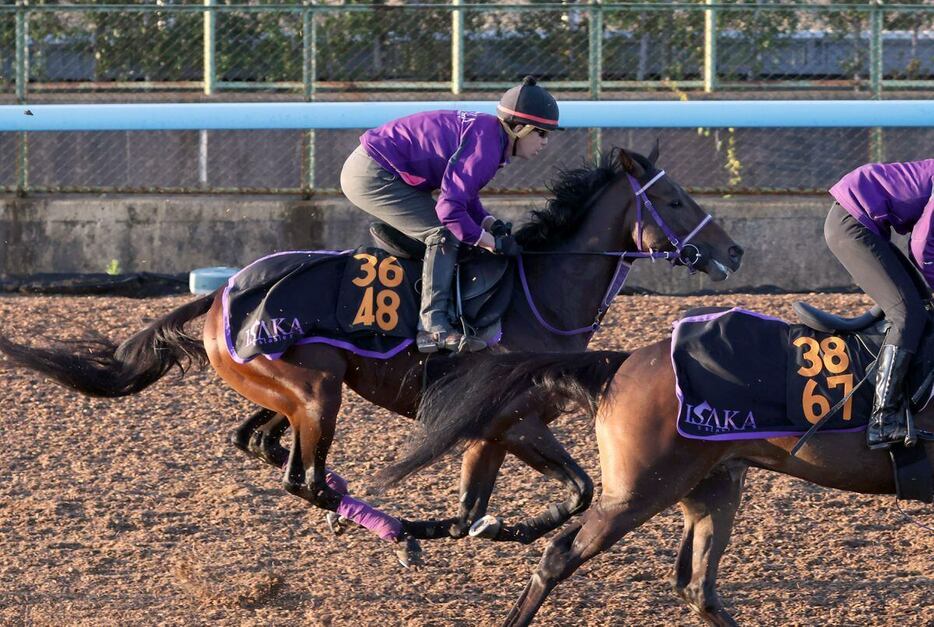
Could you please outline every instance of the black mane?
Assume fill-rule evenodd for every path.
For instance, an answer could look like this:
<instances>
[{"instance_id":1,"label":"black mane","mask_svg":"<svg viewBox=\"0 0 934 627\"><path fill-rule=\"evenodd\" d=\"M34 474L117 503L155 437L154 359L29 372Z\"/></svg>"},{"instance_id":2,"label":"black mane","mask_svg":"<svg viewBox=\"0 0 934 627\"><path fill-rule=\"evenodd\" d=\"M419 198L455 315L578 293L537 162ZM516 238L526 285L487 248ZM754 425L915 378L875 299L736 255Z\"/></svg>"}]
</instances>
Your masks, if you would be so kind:
<instances>
[{"instance_id":1,"label":"black mane","mask_svg":"<svg viewBox=\"0 0 934 627\"><path fill-rule=\"evenodd\" d=\"M547 188L553 196L549 198L545 209L532 211L530 220L515 232L516 239L525 250L547 250L556 248L576 233L582 222L582 218L591 208L589 202L597 192L623 172L619 159L619 148L614 148L599 159L599 163L595 165L586 165L579 168L559 171L558 180ZM631 152L627 153L649 173L656 171L654 165L641 155Z\"/></svg>"}]
</instances>

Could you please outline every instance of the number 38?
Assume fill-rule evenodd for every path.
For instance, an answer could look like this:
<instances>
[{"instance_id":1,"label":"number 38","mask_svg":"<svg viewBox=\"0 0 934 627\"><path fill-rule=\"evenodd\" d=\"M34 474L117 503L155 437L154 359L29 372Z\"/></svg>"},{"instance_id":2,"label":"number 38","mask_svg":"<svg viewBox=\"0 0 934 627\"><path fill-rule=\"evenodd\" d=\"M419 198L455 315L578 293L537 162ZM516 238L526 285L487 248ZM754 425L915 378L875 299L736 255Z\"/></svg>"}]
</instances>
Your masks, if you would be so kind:
<instances>
[{"instance_id":1,"label":"number 38","mask_svg":"<svg viewBox=\"0 0 934 627\"><path fill-rule=\"evenodd\" d=\"M801 358L808 364L797 369L798 374L805 377L815 377L824 369L832 375L826 377L828 388L842 387L845 398L853 388L853 373L843 374L850 365L845 343L840 337L830 336L819 342L813 337L803 336L793 341L794 346L805 348ZM818 422L831 408L829 400L816 392L817 382L810 378L805 385L802 400L802 405L806 419L812 423ZM851 420L853 399L849 398L843 407L843 419L847 421Z\"/></svg>"}]
</instances>

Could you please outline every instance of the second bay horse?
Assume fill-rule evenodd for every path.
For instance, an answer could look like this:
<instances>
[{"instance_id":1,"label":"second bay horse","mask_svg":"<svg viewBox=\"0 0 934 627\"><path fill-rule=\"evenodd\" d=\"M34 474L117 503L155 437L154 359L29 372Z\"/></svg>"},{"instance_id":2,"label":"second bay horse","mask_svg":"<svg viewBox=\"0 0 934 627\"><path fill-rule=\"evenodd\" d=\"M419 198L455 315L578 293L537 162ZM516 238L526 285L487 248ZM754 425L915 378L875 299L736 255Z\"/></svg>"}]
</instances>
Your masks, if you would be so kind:
<instances>
[{"instance_id":1,"label":"second bay horse","mask_svg":"<svg viewBox=\"0 0 934 627\"><path fill-rule=\"evenodd\" d=\"M503 625L529 625L550 592L585 563L670 506L679 503L684 515L684 530L671 581L676 593L710 625L736 625L717 594L716 581L719 561L728 544L741 497L746 469L751 466L775 471L827 487L866 494L895 494L896 486L887 451L867 449L864 432L817 434L793 457L789 453L798 441L798 436L720 441L706 441L681 437L676 426L680 408L669 340L663 340L628 353L607 351L559 355L525 354L478 355L470 368L455 369L427 389L418 416L428 429L423 439L408 456L381 472L383 484L392 484L435 461L464 439L498 439L526 415L552 407L562 411L581 408L592 416L600 460L603 491L597 501L576 521L555 537L545 551L538 566ZM917 416L919 427L930 429L934 422L934 403ZM934 453L934 441L915 445L926 446L929 459Z\"/></svg>"}]
</instances>

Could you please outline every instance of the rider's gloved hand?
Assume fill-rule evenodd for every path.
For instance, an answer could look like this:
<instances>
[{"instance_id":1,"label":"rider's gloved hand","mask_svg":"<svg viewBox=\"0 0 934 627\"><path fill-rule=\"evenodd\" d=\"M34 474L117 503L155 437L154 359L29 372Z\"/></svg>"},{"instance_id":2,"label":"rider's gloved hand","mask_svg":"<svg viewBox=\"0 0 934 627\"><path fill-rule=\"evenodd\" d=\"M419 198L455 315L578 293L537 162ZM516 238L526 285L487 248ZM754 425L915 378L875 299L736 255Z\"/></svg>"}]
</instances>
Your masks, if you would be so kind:
<instances>
[{"instance_id":1,"label":"rider's gloved hand","mask_svg":"<svg viewBox=\"0 0 934 627\"><path fill-rule=\"evenodd\" d=\"M512 233L512 222L505 222L499 219L495 219L492 223L489 229L490 233L495 237L503 237Z\"/></svg>"},{"instance_id":2,"label":"rider's gloved hand","mask_svg":"<svg viewBox=\"0 0 934 627\"><path fill-rule=\"evenodd\" d=\"M494 252L508 256L513 257L521 255L522 249L511 234L508 234L503 236L495 238L495 245Z\"/></svg>"},{"instance_id":3,"label":"rider's gloved hand","mask_svg":"<svg viewBox=\"0 0 934 627\"><path fill-rule=\"evenodd\" d=\"M492 234L485 230L481 231L481 237L475 245L479 247L487 250L491 252L495 252L496 241Z\"/></svg>"}]
</instances>

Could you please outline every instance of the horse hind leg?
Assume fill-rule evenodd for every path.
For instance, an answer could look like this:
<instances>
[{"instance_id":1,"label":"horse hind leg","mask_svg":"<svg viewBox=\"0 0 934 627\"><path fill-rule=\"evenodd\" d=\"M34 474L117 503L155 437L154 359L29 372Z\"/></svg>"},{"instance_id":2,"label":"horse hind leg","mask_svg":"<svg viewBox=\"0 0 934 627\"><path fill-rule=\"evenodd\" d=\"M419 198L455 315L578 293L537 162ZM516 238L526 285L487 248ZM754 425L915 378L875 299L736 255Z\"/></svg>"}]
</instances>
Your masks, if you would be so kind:
<instances>
[{"instance_id":1,"label":"horse hind leg","mask_svg":"<svg viewBox=\"0 0 934 627\"><path fill-rule=\"evenodd\" d=\"M237 428L230 436L231 443L241 450L271 465L280 468L285 464L288 458L288 450L280 444L281 435L289 428L288 418L284 415L265 408L260 408Z\"/></svg>"},{"instance_id":2,"label":"horse hind leg","mask_svg":"<svg viewBox=\"0 0 934 627\"><path fill-rule=\"evenodd\" d=\"M281 437L289 427L288 418L283 414L264 408L260 408L237 428L230 436L231 443L241 450L277 468L282 468L289 458L289 450L281 445ZM341 535L347 528L348 520L334 512L326 513L326 521L330 530L336 535ZM345 480L329 469L325 477L328 485L342 494L348 494L349 490Z\"/></svg>"},{"instance_id":3,"label":"horse hind leg","mask_svg":"<svg viewBox=\"0 0 934 627\"><path fill-rule=\"evenodd\" d=\"M335 431L336 418L340 408L343 373L322 371L303 377L304 398L289 415L293 436L282 484L286 491L299 497L318 507L337 514L362 526L378 535L381 539L396 543L395 551L397 559L406 567L421 564L421 550L416 540L406 535L401 521L347 494L344 482L325 467L326 459Z\"/></svg>"},{"instance_id":4,"label":"horse hind leg","mask_svg":"<svg viewBox=\"0 0 934 627\"><path fill-rule=\"evenodd\" d=\"M716 578L720 559L728 544L741 497L747 466L740 463L719 465L687 495L680 502L684 517L684 530L671 582L677 595L683 600L709 624L720 626L732 626L737 624L724 608L716 589Z\"/></svg>"},{"instance_id":5,"label":"horse hind leg","mask_svg":"<svg viewBox=\"0 0 934 627\"><path fill-rule=\"evenodd\" d=\"M329 511L336 511L342 494L327 484L325 473L326 458L335 432L336 420L341 404L341 392L342 376L338 373L316 372L307 376L303 391L304 397L297 402L295 407L289 414L289 420L293 428L293 438L284 472L283 483L285 490Z\"/></svg>"}]
</instances>

